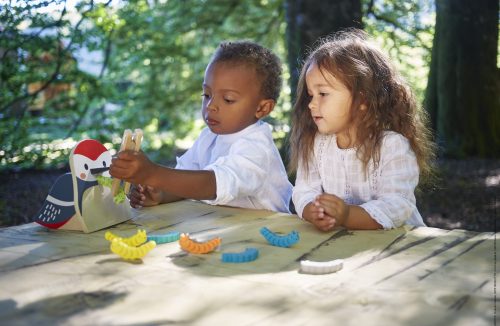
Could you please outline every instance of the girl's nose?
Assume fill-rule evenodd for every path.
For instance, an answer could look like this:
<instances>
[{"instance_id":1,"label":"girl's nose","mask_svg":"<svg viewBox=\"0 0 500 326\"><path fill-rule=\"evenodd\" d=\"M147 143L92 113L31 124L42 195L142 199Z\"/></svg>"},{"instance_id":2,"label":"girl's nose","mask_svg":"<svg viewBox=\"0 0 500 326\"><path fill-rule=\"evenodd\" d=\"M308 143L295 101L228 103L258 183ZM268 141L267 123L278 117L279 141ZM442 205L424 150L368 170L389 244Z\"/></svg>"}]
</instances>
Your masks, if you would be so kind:
<instances>
[{"instance_id":1,"label":"girl's nose","mask_svg":"<svg viewBox=\"0 0 500 326\"><path fill-rule=\"evenodd\" d=\"M316 105L314 101L312 100L314 99L311 99L308 104L308 108L311 110L316 109Z\"/></svg>"}]
</instances>

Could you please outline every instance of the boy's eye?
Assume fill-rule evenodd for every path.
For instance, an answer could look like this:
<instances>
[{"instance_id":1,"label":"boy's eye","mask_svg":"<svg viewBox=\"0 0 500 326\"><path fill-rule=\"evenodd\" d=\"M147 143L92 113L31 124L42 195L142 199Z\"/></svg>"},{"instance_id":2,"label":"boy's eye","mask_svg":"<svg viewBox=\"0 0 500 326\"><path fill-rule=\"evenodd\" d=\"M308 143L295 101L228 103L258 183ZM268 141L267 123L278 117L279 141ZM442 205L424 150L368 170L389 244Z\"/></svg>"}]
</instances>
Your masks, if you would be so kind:
<instances>
[{"instance_id":1,"label":"boy's eye","mask_svg":"<svg viewBox=\"0 0 500 326\"><path fill-rule=\"evenodd\" d=\"M201 95L203 99L208 99L210 96L208 94L204 93Z\"/></svg>"},{"instance_id":2,"label":"boy's eye","mask_svg":"<svg viewBox=\"0 0 500 326\"><path fill-rule=\"evenodd\" d=\"M224 101L229 104L231 104L235 102L236 101L231 99L225 98L224 97Z\"/></svg>"},{"instance_id":3,"label":"boy's eye","mask_svg":"<svg viewBox=\"0 0 500 326\"><path fill-rule=\"evenodd\" d=\"M322 97L329 95L327 94L329 93L321 92L318 94Z\"/></svg>"}]
</instances>

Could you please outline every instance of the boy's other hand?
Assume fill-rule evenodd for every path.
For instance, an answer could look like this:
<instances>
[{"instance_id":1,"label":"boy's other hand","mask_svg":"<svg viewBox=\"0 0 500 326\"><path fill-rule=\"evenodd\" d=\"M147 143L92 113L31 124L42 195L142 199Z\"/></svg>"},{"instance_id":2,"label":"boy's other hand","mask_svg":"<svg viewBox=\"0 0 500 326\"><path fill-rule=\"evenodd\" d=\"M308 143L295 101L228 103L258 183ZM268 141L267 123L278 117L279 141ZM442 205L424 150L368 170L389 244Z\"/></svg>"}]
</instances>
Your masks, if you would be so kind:
<instances>
[{"instance_id":1,"label":"boy's other hand","mask_svg":"<svg viewBox=\"0 0 500 326\"><path fill-rule=\"evenodd\" d=\"M162 200L163 195L161 190L158 190L150 186L144 186L139 184L133 187L129 195L130 204L133 208L137 208L153 206L160 204Z\"/></svg>"}]
</instances>

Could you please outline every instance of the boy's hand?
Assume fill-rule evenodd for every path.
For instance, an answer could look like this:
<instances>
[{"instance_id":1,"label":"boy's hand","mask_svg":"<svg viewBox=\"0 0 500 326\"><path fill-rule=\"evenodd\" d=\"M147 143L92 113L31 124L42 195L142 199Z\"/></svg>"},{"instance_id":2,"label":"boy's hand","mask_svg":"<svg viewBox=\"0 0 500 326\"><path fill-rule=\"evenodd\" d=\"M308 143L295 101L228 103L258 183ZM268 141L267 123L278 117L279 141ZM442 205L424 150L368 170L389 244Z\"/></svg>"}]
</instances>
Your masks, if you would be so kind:
<instances>
[{"instance_id":1,"label":"boy's hand","mask_svg":"<svg viewBox=\"0 0 500 326\"><path fill-rule=\"evenodd\" d=\"M318 229L325 232L332 230L336 226L336 221L333 217L326 214L324 208L320 206L316 199L315 201L310 203L306 205L303 211L303 219L311 223Z\"/></svg>"},{"instance_id":2,"label":"boy's hand","mask_svg":"<svg viewBox=\"0 0 500 326\"><path fill-rule=\"evenodd\" d=\"M129 195L130 204L133 208L137 208L153 206L160 204L162 200L163 195L161 190L157 190L150 186L136 185L132 189Z\"/></svg>"},{"instance_id":3,"label":"boy's hand","mask_svg":"<svg viewBox=\"0 0 500 326\"><path fill-rule=\"evenodd\" d=\"M151 162L143 152L138 152L130 150L126 150L119 153L112 161L109 172L112 177L120 179L133 184L148 184L148 180L152 174L155 164Z\"/></svg>"},{"instance_id":4,"label":"boy's hand","mask_svg":"<svg viewBox=\"0 0 500 326\"><path fill-rule=\"evenodd\" d=\"M324 210L324 214L333 218L336 220L336 226L343 226L349 215L349 206L340 198L332 194L323 193L317 197L315 202L318 206Z\"/></svg>"}]
</instances>

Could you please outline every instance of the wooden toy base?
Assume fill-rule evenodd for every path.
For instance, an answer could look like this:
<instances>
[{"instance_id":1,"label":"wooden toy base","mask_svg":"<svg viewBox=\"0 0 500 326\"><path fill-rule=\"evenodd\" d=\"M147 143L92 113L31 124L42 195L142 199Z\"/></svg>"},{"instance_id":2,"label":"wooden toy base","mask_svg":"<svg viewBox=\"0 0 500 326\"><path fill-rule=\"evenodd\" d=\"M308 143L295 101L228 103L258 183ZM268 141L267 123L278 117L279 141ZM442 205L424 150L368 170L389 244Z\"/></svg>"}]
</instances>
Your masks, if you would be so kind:
<instances>
[{"instance_id":1,"label":"wooden toy base","mask_svg":"<svg viewBox=\"0 0 500 326\"><path fill-rule=\"evenodd\" d=\"M85 191L82 201L82 208L85 218L85 223L83 223L82 217L77 213L73 218L59 229L74 230L78 230L87 233L93 232L128 220L132 218L130 206L127 200L120 204L116 204L113 200L113 196L109 187L98 185Z\"/></svg>"}]
</instances>

